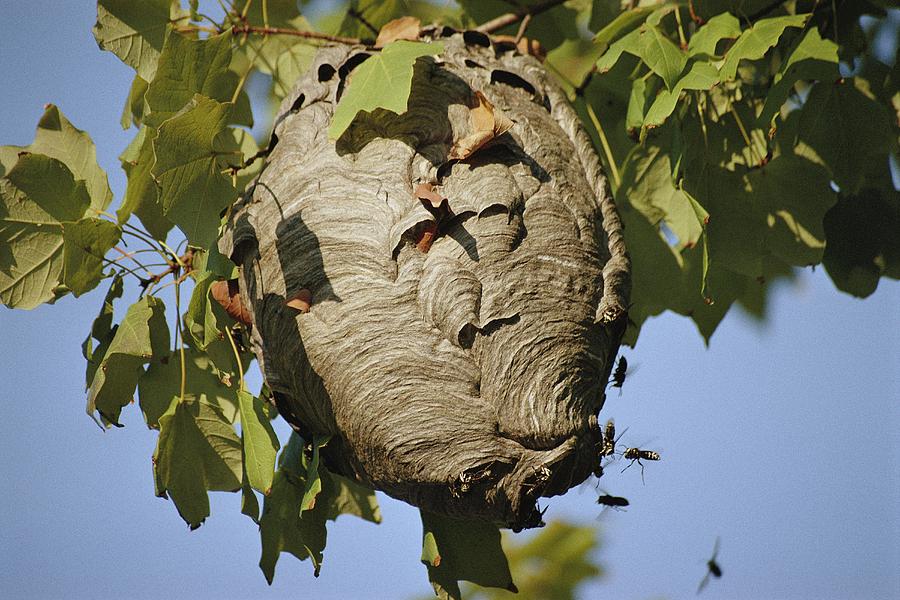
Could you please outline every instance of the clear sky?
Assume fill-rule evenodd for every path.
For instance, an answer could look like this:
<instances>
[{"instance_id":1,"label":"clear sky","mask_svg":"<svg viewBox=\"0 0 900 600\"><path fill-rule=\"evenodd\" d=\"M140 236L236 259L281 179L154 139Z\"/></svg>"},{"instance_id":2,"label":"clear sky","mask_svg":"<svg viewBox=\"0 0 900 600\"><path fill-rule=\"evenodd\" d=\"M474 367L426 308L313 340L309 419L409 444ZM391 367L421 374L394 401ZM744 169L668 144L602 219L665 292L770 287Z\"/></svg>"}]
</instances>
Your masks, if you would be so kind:
<instances>
[{"instance_id":1,"label":"clear sky","mask_svg":"<svg viewBox=\"0 0 900 600\"><path fill-rule=\"evenodd\" d=\"M703 598L868 599L900 597L900 283L884 280L872 298L861 301L836 292L821 269L774 291L769 319L761 326L734 310L706 348L690 321L670 315L646 324L637 348L625 353L639 369L629 376L622 397L612 394L601 416L631 428L623 441L660 450L663 461L647 465L645 485L636 466L623 474L611 467L601 487L632 500L628 512L598 514L593 488L587 487L551 501L547 518L561 517L598 526L602 542L596 558L609 571L606 577L583 589L583 598L692 598L717 535L724 578L710 583ZM157 435L146 428L136 407L126 410L123 429L104 433L84 414L84 364L79 347L102 301L103 290L24 313L0 307L0 400L3 404L0 467L5 507L0 513L0 589L7 598L234 598L400 599L429 592L425 570L419 562L421 533L417 510L381 495L385 523L377 527L346 516L331 526L322 574L314 580L310 565L283 554L271 589L258 569L259 543L255 525L239 513L239 496L213 493L213 515L198 531L190 532L169 501L154 498L150 459ZM126 182L116 158L134 133L122 131L117 121L133 72L113 55L99 51L90 33L96 11L92 0L4 0L0 29L1 99L0 144L29 144L45 103L56 102L76 126L91 133L118 200Z\"/></svg>"}]
</instances>

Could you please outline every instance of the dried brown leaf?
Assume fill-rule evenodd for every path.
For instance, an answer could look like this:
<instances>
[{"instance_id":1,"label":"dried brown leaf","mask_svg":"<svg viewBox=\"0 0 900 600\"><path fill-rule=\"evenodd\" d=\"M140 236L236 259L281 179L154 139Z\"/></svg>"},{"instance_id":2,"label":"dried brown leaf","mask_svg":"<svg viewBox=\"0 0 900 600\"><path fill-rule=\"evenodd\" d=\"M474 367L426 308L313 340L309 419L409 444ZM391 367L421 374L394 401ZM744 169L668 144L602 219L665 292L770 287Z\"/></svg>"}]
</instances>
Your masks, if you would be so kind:
<instances>
[{"instance_id":1,"label":"dried brown leaf","mask_svg":"<svg viewBox=\"0 0 900 600\"><path fill-rule=\"evenodd\" d=\"M456 141L450 151L449 158L462 160L470 156L488 142L508 131L514 123L500 111L494 108L493 104L479 91L475 91L476 105L470 109L469 114L470 125L472 129L471 133Z\"/></svg>"},{"instance_id":2,"label":"dried brown leaf","mask_svg":"<svg viewBox=\"0 0 900 600\"><path fill-rule=\"evenodd\" d=\"M381 29L378 34L375 44L375 48L382 48L393 41L400 40L407 40L414 41L418 39L421 27L421 23L419 19L411 16L406 16L387 22Z\"/></svg>"},{"instance_id":3,"label":"dried brown leaf","mask_svg":"<svg viewBox=\"0 0 900 600\"><path fill-rule=\"evenodd\" d=\"M308 313L311 307L312 299L311 291L305 288L303 288L291 298L285 301L284 305L303 313Z\"/></svg>"},{"instance_id":4,"label":"dried brown leaf","mask_svg":"<svg viewBox=\"0 0 900 600\"><path fill-rule=\"evenodd\" d=\"M441 195L434 191L434 186L430 183L419 183L415 190L415 195L424 204L426 200L434 209L440 207L444 199Z\"/></svg>"},{"instance_id":5,"label":"dried brown leaf","mask_svg":"<svg viewBox=\"0 0 900 600\"><path fill-rule=\"evenodd\" d=\"M252 319L250 313L243 305L240 293L237 279L232 279L227 281L217 281L211 284L210 291L213 298L225 309L226 313L234 319L246 325L252 325Z\"/></svg>"}]
</instances>

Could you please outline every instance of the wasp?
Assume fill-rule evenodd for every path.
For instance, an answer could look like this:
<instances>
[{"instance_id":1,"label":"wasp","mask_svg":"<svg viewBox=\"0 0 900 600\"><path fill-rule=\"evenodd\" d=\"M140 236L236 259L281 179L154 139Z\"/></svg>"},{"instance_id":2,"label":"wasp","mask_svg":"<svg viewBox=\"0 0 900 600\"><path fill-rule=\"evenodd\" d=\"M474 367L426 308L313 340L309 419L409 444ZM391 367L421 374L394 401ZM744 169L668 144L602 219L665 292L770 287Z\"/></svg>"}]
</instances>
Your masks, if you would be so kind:
<instances>
[{"instance_id":1,"label":"wasp","mask_svg":"<svg viewBox=\"0 0 900 600\"><path fill-rule=\"evenodd\" d=\"M603 469L601 462L604 457L614 454L616 442L617 442L615 424L611 418L606 425L603 436L598 445L599 449L598 456L598 461L594 469L594 475L599 478L602 477ZM622 434L626 433L623 430Z\"/></svg>"},{"instance_id":2,"label":"wasp","mask_svg":"<svg viewBox=\"0 0 900 600\"><path fill-rule=\"evenodd\" d=\"M636 462L641 466L642 483L644 479L644 466L641 460L655 461L659 461L660 457L659 453L650 450L646 450L635 447L627 448L622 454L623 458L631 461L626 467L622 469L622 473Z\"/></svg>"},{"instance_id":3,"label":"wasp","mask_svg":"<svg viewBox=\"0 0 900 600\"><path fill-rule=\"evenodd\" d=\"M701 592L709 582L711 576L719 579L722 575L722 571L716 559L718 554L720 540L717 536L712 557L707 562L708 570L698 586L697 595Z\"/></svg>"},{"instance_id":4,"label":"wasp","mask_svg":"<svg viewBox=\"0 0 900 600\"><path fill-rule=\"evenodd\" d=\"M598 497L597 503L601 505L618 509L620 508L629 506L629 502L627 498L614 496L607 494L605 494Z\"/></svg>"},{"instance_id":5,"label":"wasp","mask_svg":"<svg viewBox=\"0 0 900 600\"><path fill-rule=\"evenodd\" d=\"M628 373L629 373L628 366L628 362L625 356L620 356L615 369L611 377L609 384L612 387L619 388L619 395L621 395L622 389Z\"/></svg>"}]
</instances>

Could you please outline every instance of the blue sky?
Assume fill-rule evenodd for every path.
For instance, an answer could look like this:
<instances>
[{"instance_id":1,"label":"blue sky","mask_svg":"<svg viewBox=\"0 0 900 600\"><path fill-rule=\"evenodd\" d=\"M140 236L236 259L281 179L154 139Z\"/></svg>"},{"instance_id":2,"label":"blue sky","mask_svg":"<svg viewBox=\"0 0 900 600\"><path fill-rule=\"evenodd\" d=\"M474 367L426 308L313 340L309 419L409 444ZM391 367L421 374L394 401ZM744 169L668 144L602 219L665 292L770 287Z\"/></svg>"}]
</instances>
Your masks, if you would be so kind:
<instances>
[{"instance_id":1,"label":"blue sky","mask_svg":"<svg viewBox=\"0 0 900 600\"><path fill-rule=\"evenodd\" d=\"M548 518L562 517L598 527L602 543L596 559L609 570L607 577L584 589L583 598L692 598L717 535L723 540L719 560L726 575L705 590L705 598L900 598L900 297L900 283L884 280L872 298L861 301L836 292L821 269L775 289L769 318L762 327L737 311L729 315L706 349L690 321L669 315L648 322L637 348L625 353L640 368L627 380L622 397L612 393L602 416L630 428L624 441L660 450L663 461L647 465L645 485L636 467L620 475L613 467L601 487L632 500L628 512L598 514L591 487L551 501ZM213 515L200 530L190 532L169 501L154 498L150 459L157 434L146 429L136 408L126 411L124 429L102 433L84 412L82 341L102 301L102 290L27 312L0 309L3 419L0 458L6 509L0 513L0 589L14 598L405 598L430 591L420 555L420 525L414 508L381 496L385 522L378 527L345 516L331 528L322 575L314 580L310 565L283 555L271 589L258 569L259 543L255 525L240 514L238 495L213 494ZM29 144L45 102L57 103L75 125L91 133L118 199L126 182L116 158L135 132L123 132L117 122L133 71L98 48L91 35L94 2L5 2L0 28L0 58L4 82L0 115L0 144Z\"/></svg>"}]
</instances>

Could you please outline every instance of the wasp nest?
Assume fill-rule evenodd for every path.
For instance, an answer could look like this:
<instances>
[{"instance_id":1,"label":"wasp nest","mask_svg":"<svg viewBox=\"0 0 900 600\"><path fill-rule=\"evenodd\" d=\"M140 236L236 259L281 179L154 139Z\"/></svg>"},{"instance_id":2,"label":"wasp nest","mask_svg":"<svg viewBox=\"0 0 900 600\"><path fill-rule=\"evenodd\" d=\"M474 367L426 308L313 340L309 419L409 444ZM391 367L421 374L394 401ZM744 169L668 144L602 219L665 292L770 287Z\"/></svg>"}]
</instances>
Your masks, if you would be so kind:
<instances>
[{"instance_id":1,"label":"wasp nest","mask_svg":"<svg viewBox=\"0 0 900 600\"><path fill-rule=\"evenodd\" d=\"M596 463L601 434L596 417L605 399L604 388L625 326L630 267L611 193L590 141L568 101L537 60L480 33L431 28L421 36L444 43L443 53L416 61L407 112L399 115L381 109L359 115L336 143L326 133L352 70L370 56L364 47L331 47L320 50L309 70L282 104L265 168L233 212L220 246L240 267L240 291L252 319L252 344L282 416L302 433L334 436L323 451L328 467L424 509L453 516L482 519L518 529L538 524L537 498L559 494L587 478Z\"/></svg>"}]
</instances>

